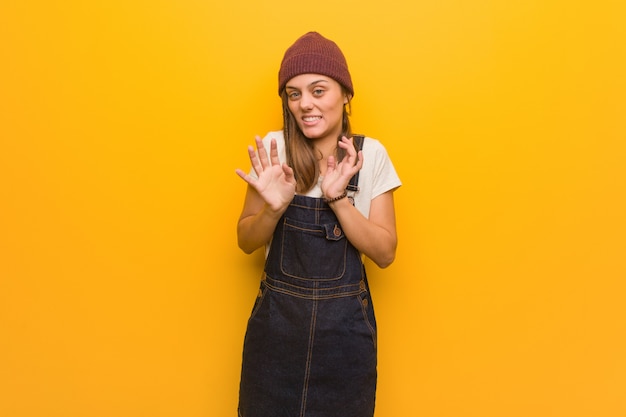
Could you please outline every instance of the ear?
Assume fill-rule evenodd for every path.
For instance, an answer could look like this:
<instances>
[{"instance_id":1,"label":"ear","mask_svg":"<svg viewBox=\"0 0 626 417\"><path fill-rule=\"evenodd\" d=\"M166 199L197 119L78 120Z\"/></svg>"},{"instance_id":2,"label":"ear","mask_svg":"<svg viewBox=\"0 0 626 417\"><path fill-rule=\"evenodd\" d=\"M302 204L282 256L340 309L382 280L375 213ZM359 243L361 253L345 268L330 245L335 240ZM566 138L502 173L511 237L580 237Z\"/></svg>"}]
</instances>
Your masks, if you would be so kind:
<instances>
[{"instance_id":1,"label":"ear","mask_svg":"<svg viewBox=\"0 0 626 417\"><path fill-rule=\"evenodd\" d=\"M345 93L344 96L344 105L349 103L352 98L352 97L349 93Z\"/></svg>"}]
</instances>

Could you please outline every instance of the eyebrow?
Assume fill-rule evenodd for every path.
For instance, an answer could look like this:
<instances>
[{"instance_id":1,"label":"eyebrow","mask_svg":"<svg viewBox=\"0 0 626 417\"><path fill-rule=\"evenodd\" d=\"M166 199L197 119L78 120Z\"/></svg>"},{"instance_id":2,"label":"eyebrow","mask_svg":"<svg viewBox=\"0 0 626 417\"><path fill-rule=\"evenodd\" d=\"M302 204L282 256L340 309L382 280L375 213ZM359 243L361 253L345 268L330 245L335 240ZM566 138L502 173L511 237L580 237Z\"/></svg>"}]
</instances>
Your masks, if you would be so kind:
<instances>
[{"instance_id":1,"label":"eyebrow","mask_svg":"<svg viewBox=\"0 0 626 417\"><path fill-rule=\"evenodd\" d=\"M321 79L312 82L307 85L307 87L310 87L320 83L328 83L328 80ZM287 85L286 85L285 89L293 89L298 90L298 88L293 86Z\"/></svg>"}]
</instances>

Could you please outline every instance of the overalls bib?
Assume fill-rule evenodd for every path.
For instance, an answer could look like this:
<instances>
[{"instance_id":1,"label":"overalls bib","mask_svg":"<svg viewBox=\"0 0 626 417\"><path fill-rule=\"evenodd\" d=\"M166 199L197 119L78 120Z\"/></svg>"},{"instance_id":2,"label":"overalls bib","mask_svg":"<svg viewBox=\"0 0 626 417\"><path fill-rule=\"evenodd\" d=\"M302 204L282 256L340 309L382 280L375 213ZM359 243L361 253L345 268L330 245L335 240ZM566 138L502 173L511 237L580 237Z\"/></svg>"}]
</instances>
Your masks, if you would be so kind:
<instances>
[{"instance_id":1,"label":"overalls bib","mask_svg":"<svg viewBox=\"0 0 626 417\"><path fill-rule=\"evenodd\" d=\"M323 199L296 195L277 225L272 239L258 296L249 320L244 342L243 361L240 388L239 417L373 417L377 372L376 323L365 271L360 254L347 239L333 211ZM358 179L355 175L349 188L355 189Z\"/></svg>"}]
</instances>

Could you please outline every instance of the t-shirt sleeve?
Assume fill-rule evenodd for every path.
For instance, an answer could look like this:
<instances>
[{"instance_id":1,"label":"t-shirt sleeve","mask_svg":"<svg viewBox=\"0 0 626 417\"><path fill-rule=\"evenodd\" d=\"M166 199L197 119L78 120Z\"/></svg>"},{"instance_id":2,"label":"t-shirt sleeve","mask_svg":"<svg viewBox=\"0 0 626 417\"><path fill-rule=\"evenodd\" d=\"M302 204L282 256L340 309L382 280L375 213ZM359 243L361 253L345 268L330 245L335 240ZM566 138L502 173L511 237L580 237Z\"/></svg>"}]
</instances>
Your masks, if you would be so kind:
<instances>
[{"instance_id":1,"label":"t-shirt sleeve","mask_svg":"<svg viewBox=\"0 0 626 417\"><path fill-rule=\"evenodd\" d=\"M375 160L371 199L372 199L388 191L393 190L402 185L401 181L385 148L380 142L374 140L371 145L374 147L374 162Z\"/></svg>"}]
</instances>

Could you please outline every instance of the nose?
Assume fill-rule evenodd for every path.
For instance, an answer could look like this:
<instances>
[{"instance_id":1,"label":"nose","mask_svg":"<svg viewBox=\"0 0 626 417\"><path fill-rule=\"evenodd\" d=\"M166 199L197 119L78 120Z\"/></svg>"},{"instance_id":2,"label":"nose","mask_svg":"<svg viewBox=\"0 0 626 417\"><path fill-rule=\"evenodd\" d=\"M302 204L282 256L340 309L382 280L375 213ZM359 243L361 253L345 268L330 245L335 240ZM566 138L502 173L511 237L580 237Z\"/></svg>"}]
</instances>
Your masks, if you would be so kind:
<instances>
[{"instance_id":1,"label":"nose","mask_svg":"<svg viewBox=\"0 0 626 417\"><path fill-rule=\"evenodd\" d=\"M301 109L305 110L309 110L313 108L313 97L309 94L305 92L304 94L303 92L299 102Z\"/></svg>"}]
</instances>

